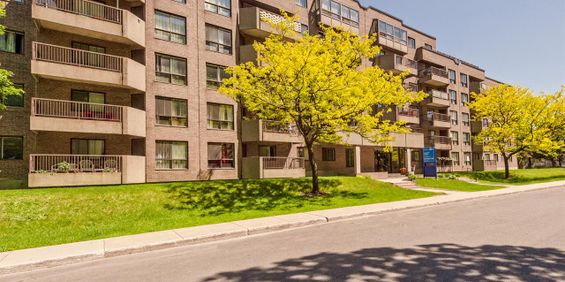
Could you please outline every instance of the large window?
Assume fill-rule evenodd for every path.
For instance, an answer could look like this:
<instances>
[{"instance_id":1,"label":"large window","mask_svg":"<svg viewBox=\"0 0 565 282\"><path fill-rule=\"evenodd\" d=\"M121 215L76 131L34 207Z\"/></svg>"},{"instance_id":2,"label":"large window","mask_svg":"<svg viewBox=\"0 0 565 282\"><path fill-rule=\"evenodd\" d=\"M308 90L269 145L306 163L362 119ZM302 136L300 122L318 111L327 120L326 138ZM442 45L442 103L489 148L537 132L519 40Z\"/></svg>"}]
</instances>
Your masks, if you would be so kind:
<instances>
[{"instance_id":1,"label":"large window","mask_svg":"<svg viewBox=\"0 0 565 282\"><path fill-rule=\"evenodd\" d=\"M96 139L71 139L71 154L86 155L103 155L105 152L105 141Z\"/></svg>"},{"instance_id":2,"label":"large window","mask_svg":"<svg viewBox=\"0 0 565 282\"><path fill-rule=\"evenodd\" d=\"M208 103L208 129L234 130L234 118L233 107L232 105L224 104Z\"/></svg>"},{"instance_id":3,"label":"large window","mask_svg":"<svg viewBox=\"0 0 565 282\"><path fill-rule=\"evenodd\" d=\"M470 117L469 113L462 113L462 124L465 126L470 126Z\"/></svg>"},{"instance_id":4,"label":"large window","mask_svg":"<svg viewBox=\"0 0 565 282\"><path fill-rule=\"evenodd\" d=\"M355 150L351 148L347 148L345 149L346 167L354 167L355 165Z\"/></svg>"},{"instance_id":5,"label":"large window","mask_svg":"<svg viewBox=\"0 0 565 282\"><path fill-rule=\"evenodd\" d=\"M335 161L336 159L336 155L335 148L322 148L322 160L325 161Z\"/></svg>"},{"instance_id":6,"label":"large window","mask_svg":"<svg viewBox=\"0 0 565 282\"><path fill-rule=\"evenodd\" d=\"M471 134L469 133L463 133L463 145L468 146L472 145L471 144Z\"/></svg>"},{"instance_id":7,"label":"large window","mask_svg":"<svg viewBox=\"0 0 565 282\"><path fill-rule=\"evenodd\" d=\"M458 123L458 113L455 111L450 111L451 123L453 125L457 125Z\"/></svg>"},{"instance_id":8,"label":"large window","mask_svg":"<svg viewBox=\"0 0 565 282\"><path fill-rule=\"evenodd\" d=\"M464 164L468 166L470 166L472 164L471 159L471 153L469 152L464 152Z\"/></svg>"},{"instance_id":9,"label":"large window","mask_svg":"<svg viewBox=\"0 0 565 282\"><path fill-rule=\"evenodd\" d=\"M0 101L3 102L5 106L12 107L23 107L24 105L24 94L18 95L11 95L3 96L0 92ZM25 88L24 87L23 84L14 84L14 87L21 89Z\"/></svg>"},{"instance_id":10,"label":"large window","mask_svg":"<svg viewBox=\"0 0 565 282\"><path fill-rule=\"evenodd\" d=\"M402 44L403 45L407 45L407 32L404 30L397 27L391 25L383 21L379 21L379 36L382 36L388 39L393 40Z\"/></svg>"},{"instance_id":11,"label":"large window","mask_svg":"<svg viewBox=\"0 0 565 282\"><path fill-rule=\"evenodd\" d=\"M234 143L208 143L208 168L235 168L234 153Z\"/></svg>"},{"instance_id":12,"label":"large window","mask_svg":"<svg viewBox=\"0 0 565 282\"><path fill-rule=\"evenodd\" d=\"M19 54L24 54L24 37L23 33L15 32L16 31L4 30L4 34L0 35L0 51Z\"/></svg>"},{"instance_id":13,"label":"large window","mask_svg":"<svg viewBox=\"0 0 565 282\"><path fill-rule=\"evenodd\" d=\"M462 105L466 105L469 101L469 94L465 93L461 93L461 103Z\"/></svg>"},{"instance_id":14,"label":"large window","mask_svg":"<svg viewBox=\"0 0 565 282\"><path fill-rule=\"evenodd\" d=\"M458 138L459 136L457 131L451 131L450 138L451 136L452 144L455 145L459 145L459 138Z\"/></svg>"},{"instance_id":15,"label":"large window","mask_svg":"<svg viewBox=\"0 0 565 282\"><path fill-rule=\"evenodd\" d=\"M188 157L188 143L184 141L161 141L157 140L156 143L156 156L155 154L156 168L159 169L165 170L180 169L188 169L188 163L187 161Z\"/></svg>"},{"instance_id":16,"label":"large window","mask_svg":"<svg viewBox=\"0 0 565 282\"><path fill-rule=\"evenodd\" d=\"M159 11L155 11L155 36L156 38L168 41L185 44L186 42L186 19L183 17Z\"/></svg>"},{"instance_id":17,"label":"large window","mask_svg":"<svg viewBox=\"0 0 565 282\"><path fill-rule=\"evenodd\" d=\"M187 85L187 72L186 59L160 54L156 54L156 80L160 82L175 84L180 85Z\"/></svg>"},{"instance_id":18,"label":"large window","mask_svg":"<svg viewBox=\"0 0 565 282\"><path fill-rule=\"evenodd\" d=\"M206 65L207 75L207 86L210 88L217 88L220 86L223 79L228 78L228 76L225 71L226 67L207 63Z\"/></svg>"},{"instance_id":19,"label":"large window","mask_svg":"<svg viewBox=\"0 0 565 282\"><path fill-rule=\"evenodd\" d=\"M231 1L229 0L205 0L205 10L208 11L221 15L229 17L231 16Z\"/></svg>"},{"instance_id":20,"label":"large window","mask_svg":"<svg viewBox=\"0 0 565 282\"><path fill-rule=\"evenodd\" d=\"M359 27L359 14L357 10L350 8L335 1L329 0L322 0L321 3L322 9L322 13L333 18L341 21L347 24L355 27Z\"/></svg>"},{"instance_id":21,"label":"large window","mask_svg":"<svg viewBox=\"0 0 565 282\"><path fill-rule=\"evenodd\" d=\"M177 99L161 97L156 97L156 123L160 125L165 125L179 127L187 127L187 101L182 99Z\"/></svg>"},{"instance_id":22,"label":"large window","mask_svg":"<svg viewBox=\"0 0 565 282\"><path fill-rule=\"evenodd\" d=\"M453 90L449 90L451 104L456 105L457 105L457 92Z\"/></svg>"},{"instance_id":23,"label":"large window","mask_svg":"<svg viewBox=\"0 0 565 282\"><path fill-rule=\"evenodd\" d=\"M452 152L451 154L452 164L455 166L459 166L460 164L459 152Z\"/></svg>"},{"instance_id":24,"label":"large window","mask_svg":"<svg viewBox=\"0 0 565 282\"><path fill-rule=\"evenodd\" d=\"M450 82L450 83L455 84L457 83L456 76L456 72L453 70L449 69L448 71L448 75Z\"/></svg>"},{"instance_id":25,"label":"large window","mask_svg":"<svg viewBox=\"0 0 565 282\"><path fill-rule=\"evenodd\" d=\"M461 73L460 75L461 85L464 87L468 87L468 76L465 74Z\"/></svg>"},{"instance_id":26,"label":"large window","mask_svg":"<svg viewBox=\"0 0 565 282\"><path fill-rule=\"evenodd\" d=\"M23 160L23 137L16 137L0 136L0 160Z\"/></svg>"},{"instance_id":27,"label":"large window","mask_svg":"<svg viewBox=\"0 0 565 282\"><path fill-rule=\"evenodd\" d=\"M306 8L307 6L307 0L295 0L296 5Z\"/></svg>"},{"instance_id":28,"label":"large window","mask_svg":"<svg viewBox=\"0 0 565 282\"><path fill-rule=\"evenodd\" d=\"M231 31L226 29L210 25L206 25L206 42L207 50L221 53L226 54L232 54L232 48Z\"/></svg>"},{"instance_id":29,"label":"large window","mask_svg":"<svg viewBox=\"0 0 565 282\"><path fill-rule=\"evenodd\" d=\"M408 37L408 45L410 48L415 49L416 47L416 42L414 38Z\"/></svg>"}]
</instances>

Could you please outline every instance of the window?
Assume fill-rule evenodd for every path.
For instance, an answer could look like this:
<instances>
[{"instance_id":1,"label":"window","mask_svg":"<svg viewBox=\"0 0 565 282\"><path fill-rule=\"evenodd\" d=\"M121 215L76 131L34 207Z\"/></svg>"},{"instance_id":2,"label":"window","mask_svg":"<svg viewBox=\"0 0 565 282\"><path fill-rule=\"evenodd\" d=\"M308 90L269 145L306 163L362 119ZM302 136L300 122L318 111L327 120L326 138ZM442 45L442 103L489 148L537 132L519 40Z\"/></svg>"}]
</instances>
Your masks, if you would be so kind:
<instances>
[{"instance_id":1,"label":"window","mask_svg":"<svg viewBox=\"0 0 565 282\"><path fill-rule=\"evenodd\" d=\"M394 40L394 41L402 44L403 45L407 45L407 32L404 30L393 26L385 22L381 21L379 21L379 36L382 36L390 40Z\"/></svg>"},{"instance_id":2,"label":"window","mask_svg":"<svg viewBox=\"0 0 565 282\"><path fill-rule=\"evenodd\" d=\"M454 166L458 166L460 165L459 152L452 152L451 155L452 163Z\"/></svg>"},{"instance_id":3,"label":"window","mask_svg":"<svg viewBox=\"0 0 565 282\"><path fill-rule=\"evenodd\" d=\"M466 105L469 101L469 94L465 93L461 93L461 103L462 105Z\"/></svg>"},{"instance_id":4,"label":"window","mask_svg":"<svg viewBox=\"0 0 565 282\"><path fill-rule=\"evenodd\" d=\"M159 11L155 11L155 38L172 42L186 44L186 19L183 17Z\"/></svg>"},{"instance_id":5,"label":"window","mask_svg":"<svg viewBox=\"0 0 565 282\"><path fill-rule=\"evenodd\" d=\"M457 131L451 131L451 136L452 144L455 145L459 145L459 140L458 136L459 136Z\"/></svg>"},{"instance_id":6,"label":"window","mask_svg":"<svg viewBox=\"0 0 565 282\"><path fill-rule=\"evenodd\" d=\"M336 148L322 148L322 160L325 161L334 161L336 160L335 149Z\"/></svg>"},{"instance_id":7,"label":"window","mask_svg":"<svg viewBox=\"0 0 565 282\"><path fill-rule=\"evenodd\" d=\"M2 97L1 93L0 95L0 99L3 103L5 106L12 107L23 107L24 105L24 94L18 95L9 95ZM14 87L21 89L23 89L25 85L21 84L14 84Z\"/></svg>"},{"instance_id":8,"label":"window","mask_svg":"<svg viewBox=\"0 0 565 282\"><path fill-rule=\"evenodd\" d=\"M187 85L187 74L186 59L160 54L156 54L156 80L160 82L169 83L179 85Z\"/></svg>"},{"instance_id":9,"label":"window","mask_svg":"<svg viewBox=\"0 0 565 282\"><path fill-rule=\"evenodd\" d=\"M461 73L460 76L461 81L461 85L464 87L468 87L468 76L465 74Z\"/></svg>"},{"instance_id":10,"label":"window","mask_svg":"<svg viewBox=\"0 0 565 282\"><path fill-rule=\"evenodd\" d=\"M469 133L463 133L463 144L466 146L470 146L471 144L471 134Z\"/></svg>"},{"instance_id":11,"label":"window","mask_svg":"<svg viewBox=\"0 0 565 282\"><path fill-rule=\"evenodd\" d=\"M71 101L86 103L91 103L87 105L81 104L71 104L71 110L79 116L87 118L98 118L110 120L114 120L118 121L119 119L118 113L114 113L110 111L107 111L105 107L101 105L93 105L96 104L105 104L105 93L99 92L95 92L79 90L71 90Z\"/></svg>"},{"instance_id":12,"label":"window","mask_svg":"<svg viewBox=\"0 0 565 282\"><path fill-rule=\"evenodd\" d=\"M346 148L345 150L346 166L347 167L354 167L355 165L355 153L354 149L350 148Z\"/></svg>"},{"instance_id":13,"label":"window","mask_svg":"<svg viewBox=\"0 0 565 282\"><path fill-rule=\"evenodd\" d=\"M482 127L488 127L489 125L489 120L487 118L483 118L482 121Z\"/></svg>"},{"instance_id":14,"label":"window","mask_svg":"<svg viewBox=\"0 0 565 282\"><path fill-rule=\"evenodd\" d=\"M494 159L497 163L499 160L499 155L498 154L494 154Z\"/></svg>"},{"instance_id":15,"label":"window","mask_svg":"<svg viewBox=\"0 0 565 282\"><path fill-rule=\"evenodd\" d=\"M233 106L231 105L224 104L208 103L207 108L208 106L208 129L233 130L234 128L234 119Z\"/></svg>"},{"instance_id":16,"label":"window","mask_svg":"<svg viewBox=\"0 0 565 282\"><path fill-rule=\"evenodd\" d=\"M303 33L308 33L309 29L308 25L304 24L301 24L301 27L300 32Z\"/></svg>"},{"instance_id":17,"label":"window","mask_svg":"<svg viewBox=\"0 0 565 282\"><path fill-rule=\"evenodd\" d=\"M462 113L462 124L465 126L470 126L470 117L469 113Z\"/></svg>"},{"instance_id":18,"label":"window","mask_svg":"<svg viewBox=\"0 0 565 282\"><path fill-rule=\"evenodd\" d=\"M295 0L296 5L306 8L307 6L307 0Z\"/></svg>"},{"instance_id":19,"label":"window","mask_svg":"<svg viewBox=\"0 0 565 282\"><path fill-rule=\"evenodd\" d=\"M156 140L156 146L155 153L156 169L163 170L184 169L188 169L188 143L184 141L166 141Z\"/></svg>"},{"instance_id":20,"label":"window","mask_svg":"<svg viewBox=\"0 0 565 282\"><path fill-rule=\"evenodd\" d=\"M322 10L322 14L329 16L337 20L339 20L346 24L357 27L359 24L359 15L357 10L350 8L335 1L327 0L322 0L321 3Z\"/></svg>"},{"instance_id":21,"label":"window","mask_svg":"<svg viewBox=\"0 0 565 282\"><path fill-rule=\"evenodd\" d=\"M16 137L0 136L0 160L23 160L23 137Z\"/></svg>"},{"instance_id":22,"label":"window","mask_svg":"<svg viewBox=\"0 0 565 282\"><path fill-rule=\"evenodd\" d=\"M276 146L274 145L260 145L259 148L259 156L266 157L276 157Z\"/></svg>"},{"instance_id":23,"label":"window","mask_svg":"<svg viewBox=\"0 0 565 282\"><path fill-rule=\"evenodd\" d=\"M450 82L450 83L455 84L457 83L456 76L456 72L453 70L449 69L448 71L448 75Z\"/></svg>"},{"instance_id":24,"label":"window","mask_svg":"<svg viewBox=\"0 0 565 282\"><path fill-rule=\"evenodd\" d=\"M184 4L186 4L186 0L172 0L172 1Z\"/></svg>"},{"instance_id":25,"label":"window","mask_svg":"<svg viewBox=\"0 0 565 282\"><path fill-rule=\"evenodd\" d=\"M206 42L207 50L221 53L226 54L232 54L231 31L226 29L210 25L206 25Z\"/></svg>"},{"instance_id":26,"label":"window","mask_svg":"<svg viewBox=\"0 0 565 282\"><path fill-rule=\"evenodd\" d=\"M231 17L231 1L229 0L205 0L205 10L211 12L224 16L229 17Z\"/></svg>"},{"instance_id":27,"label":"window","mask_svg":"<svg viewBox=\"0 0 565 282\"><path fill-rule=\"evenodd\" d=\"M424 46L424 48L429 50L433 50L433 46L429 44L426 43Z\"/></svg>"},{"instance_id":28,"label":"window","mask_svg":"<svg viewBox=\"0 0 565 282\"><path fill-rule=\"evenodd\" d=\"M471 153L469 152L464 152L464 163L466 166L470 166L472 164L471 159Z\"/></svg>"},{"instance_id":29,"label":"window","mask_svg":"<svg viewBox=\"0 0 565 282\"><path fill-rule=\"evenodd\" d=\"M234 143L208 143L208 168L235 168L234 155Z\"/></svg>"},{"instance_id":30,"label":"window","mask_svg":"<svg viewBox=\"0 0 565 282\"><path fill-rule=\"evenodd\" d=\"M71 139L71 154L86 155L103 155L105 152L105 140L91 139Z\"/></svg>"},{"instance_id":31,"label":"window","mask_svg":"<svg viewBox=\"0 0 565 282\"><path fill-rule=\"evenodd\" d=\"M5 30L4 34L0 35L0 51L18 54L24 54L24 34L15 31Z\"/></svg>"},{"instance_id":32,"label":"window","mask_svg":"<svg viewBox=\"0 0 565 282\"><path fill-rule=\"evenodd\" d=\"M308 157L308 152L305 147L298 147L297 149L297 153L298 157L304 158L306 160L310 159Z\"/></svg>"},{"instance_id":33,"label":"window","mask_svg":"<svg viewBox=\"0 0 565 282\"><path fill-rule=\"evenodd\" d=\"M416 47L416 42L414 38L408 37L408 45L410 48L415 49Z\"/></svg>"},{"instance_id":34,"label":"window","mask_svg":"<svg viewBox=\"0 0 565 282\"><path fill-rule=\"evenodd\" d=\"M156 97L156 124L161 125L165 125L177 127L187 127L187 101L182 99L177 99L162 97Z\"/></svg>"},{"instance_id":35,"label":"window","mask_svg":"<svg viewBox=\"0 0 565 282\"><path fill-rule=\"evenodd\" d=\"M228 76L225 72L226 67L207 63L206 65L207 75L207 86L210 88L217 88L220 86L223 79L228 78Z\"/></svg>"},{"instance_id":36,"label":"window","mask_svg":"<svg viewBox=\"0 0 565 282\"><path fill-rule=\"evenodd\" d=\"M458 113L455 111L450 111L451 120L451 124L453 125L457 125L458 123Z\"/></svg>"},{"instance_id":37,"label":"window","mask_svg":"<svg viewBox=\"0 0 565 282\"><path fill-rule=\"evenodd\" d=\"M449 90L450 97L451 103L451 104L456 105L457 105L457 92L453 90Z\"/></svg>"}]
</instances>

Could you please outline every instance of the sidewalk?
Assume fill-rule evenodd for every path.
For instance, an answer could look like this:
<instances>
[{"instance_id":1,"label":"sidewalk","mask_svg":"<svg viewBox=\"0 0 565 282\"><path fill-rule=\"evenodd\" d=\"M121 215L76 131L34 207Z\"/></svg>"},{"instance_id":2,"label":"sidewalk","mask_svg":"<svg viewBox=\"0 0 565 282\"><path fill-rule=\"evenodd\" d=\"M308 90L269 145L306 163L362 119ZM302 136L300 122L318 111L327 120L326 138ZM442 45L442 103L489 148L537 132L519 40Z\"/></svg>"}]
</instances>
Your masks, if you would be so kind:
<instances>
[{"instance_id":1,"label":"sidewalk","mask_svg":"<svg viewBox=\"0 0 565 282\"><path fill-rule=\"evenodd\" d=\"M561 186L565 186L565 181L558 181L554 182L517 186L511 186L502 189L476 192L449 194L412 200L394 202L316 211L230 222L226 223L193 227L148 233L104 239L6 252L0 254L0 274L22 271L38 267L46 267L88 260L173 247L248 236L263 233L304 226L320 224L353 218L412 208L416 208L481 198L497 196Z\"/></svg>"}]
</instances>

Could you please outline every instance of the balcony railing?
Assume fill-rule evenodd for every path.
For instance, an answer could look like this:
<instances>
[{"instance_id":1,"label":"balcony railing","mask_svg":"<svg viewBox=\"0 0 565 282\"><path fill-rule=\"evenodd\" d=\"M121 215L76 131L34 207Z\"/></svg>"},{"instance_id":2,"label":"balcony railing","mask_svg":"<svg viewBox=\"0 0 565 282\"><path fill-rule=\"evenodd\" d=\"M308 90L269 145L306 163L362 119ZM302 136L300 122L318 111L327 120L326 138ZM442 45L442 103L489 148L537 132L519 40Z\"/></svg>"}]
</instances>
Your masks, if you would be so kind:
<instances>
[{"instance_id":1,"label":"balcony railing","mask_svg":"<svg viewBox=\"0 0 565 282\"><path fill-rule=\"evenodd\" d=\"M446 136L427 136L426 139L427 144L431 145L440 144L449 145L453 142L451 142L451 138Z\"/></svg>"},{"instance_id":2,"label":"balcony railing","mask_svg":"<svg viewBox=\"0 0 565 282\"><path fill-rule=\"evenodd\" d=\"M405 66L410 68L417 69L418 67L418 63L415 61L405 57L397 55L394 55L395 64Z\"/></svg>"},{"instance_id":3,"label":"balcony railing","mask_svg":"<svg viewBox=\"0 0 565 282\"><path fill-rule=\"evenodd\" d=\"M418 108L408 107L406 108L397 108L397 111L398 115L410 117L419 117L419 110Z\"/></svg>"},{"instance_id":4,"label":"balcony railing","mask_svg":"<svg viewBox=\"0 0 565 282\"><path fill-rule=\"evenodd\" d=\"M259 16L260 20L266 22L270 22L274 24L276 24L283 21L284 17L261 9L260 11L259 9ZM300 33L301 31L301 24L298 22L294 22L291 27L294 31Z\"/></svg>"},{"instance_id":5,"label":"balcony railing","mask_svg":"<svg viewBox=\"0 0 565 282\"><path fill-rule=\"evenodd\" d=\"M33 46L32 55L34 60L50 62L76 66L93 68L117 72L122 72L124 58L122 57L78 49L53 45L37 42L33 42Z\"/></svg>"},{"instance_id":6,"label":"balcony railing","mask_svg":"<svg viewBox=\"0 0 565 282\"><path fill-rule=\"evenodd\" d=\"M121 24L123 15L121 9L96 2L85 0L35 0L35 5L46 7L52 9L59 10L89 17L114 23Z\"/></svg>"},{"instance_id":7,"label":"balcony railing","mask_svg":"<svg viewBox=\"0 0 565 282\"><path fill-rule=\"evenodd\" d=\"M32 115L37 116L76 119L121 122L123 118L123 106L81 102L37 98L32 98Z\"/></svg>"},{"instance_id":8,"label":"balcony railing","mask_svg":"<svg viewBox=\"0 0 565 282\"><path fill-rule=\"evenodd\" d=\"M437 90L431 90L429 91L428 92L429 96L435 98L446 100L450 100L449 97L448 93L446 92L441 91Z\"/></svg>"},{"instance_id":9,"label":"balcony railing","mask_svg":"<svg viewBox=\"0 0 565 282\"><path fill-rule=\"evenodd\" d=\"M420 71L420 76L433 75L442 76L440 77L448 78L448 74L446 70L435 67L429 67Z\"/></svg>"},{"instance_id":10,"label":"balcony railing","mask_svg":"<svg viewBox=\"0 0 565 282\"><path fill-rule=\"evenodd\" d=\"M304 169L304 158L292 157L260 157L262 163L263 169Z\"/></svg>"},{"instance_id":11,"label":"balcony railing","mask_svg":"<svg viewBox=\"0 0 565 282\"><path fill-rule=\"evenodd\" d=\"M432 122L437 121L446 122L450 122L450 116L446 114L439 113L433 112L435 113L428 113L427 117L428 121Z\"/></svg>"},{"instance_id":12,"label":"balcony railing","mask_svg":"<svg viewBox=\"0 0 565 282\"><path fill-rule=\"evenodd\" d=\"M484 166L497 166L497 161L495 160L483 160Z\"/></svg>"},{"instance_id":13,"label":"balcony railing","mask_svg":"<svg viewBox=\"0 0 565 282\"><path fill-rule=\"evenodd\" d=\"M46 154L32 154L30 157L30 173L67 173L90 172L121 172L122 166L122 156L116 155L76 155L68 154L64 155Z\"/></svg>"},{"instance_id":14,"label":"balcony railing","mask_svg":"<svg viewBox=\"0 0 565 282\"><path fill-rule=\"evenodd\" d=\"M281 125L280 123L273 121L265 120L264 119L262 123L263 127L263 131L265 132L276 133L289 134L292 136L298 136L299 132L296 126L292 125Z\"/></svg>"}]
</instances>

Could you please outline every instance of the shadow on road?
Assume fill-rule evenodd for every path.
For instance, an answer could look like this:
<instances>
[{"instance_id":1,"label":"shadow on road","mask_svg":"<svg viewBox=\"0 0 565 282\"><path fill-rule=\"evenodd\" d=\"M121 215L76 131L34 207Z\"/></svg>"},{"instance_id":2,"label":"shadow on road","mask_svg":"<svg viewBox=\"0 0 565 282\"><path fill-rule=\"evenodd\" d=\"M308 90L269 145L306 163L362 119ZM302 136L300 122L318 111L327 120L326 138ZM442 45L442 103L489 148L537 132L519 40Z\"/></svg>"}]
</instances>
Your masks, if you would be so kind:
<instances>
[{"instance_id":1,"label":"shadow on road","mask_svg":"<svg viewBox=\"0 0 565 282\"><path fill-rule=\"evenodd\" d=\"M460 281L565 281L565 251L549 248L538 248L514 246L500 246L486 245L475 247L470 247L452 244L433 244L404 249L386 248L371 248L344 254L338 253L322 253L310 256L277 262L273 268L252 268L240 271L219 273L202 281L347 281Z\"/></svg>"}]
</instances>

